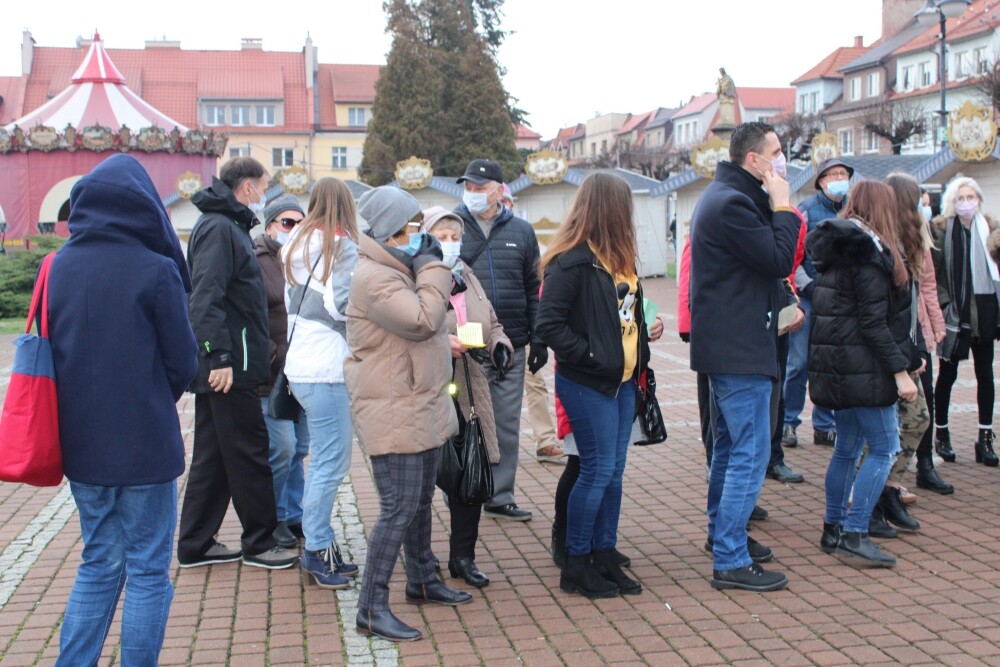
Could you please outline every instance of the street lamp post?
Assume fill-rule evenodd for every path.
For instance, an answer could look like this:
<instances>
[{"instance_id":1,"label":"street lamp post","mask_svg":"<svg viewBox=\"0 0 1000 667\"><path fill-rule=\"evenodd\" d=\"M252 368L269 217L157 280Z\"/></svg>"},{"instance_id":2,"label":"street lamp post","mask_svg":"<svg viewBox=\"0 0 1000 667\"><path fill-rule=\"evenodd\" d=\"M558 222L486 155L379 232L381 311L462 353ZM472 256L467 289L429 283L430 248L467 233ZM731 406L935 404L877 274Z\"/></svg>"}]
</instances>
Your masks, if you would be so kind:
<instances>
[{"instance_id":1,"label":"street lamp post","mask_svg":"<svg viewBox=\"0 0 1000 667\"><path fill-rule=\"evenodd\" d=\"M939 77L941 106L938 112L940 118L938 132L934 142L944 144L947 125L948 111L946 105L947 68L946 63L946 19L960 16L971 3L971 0L926 0L925 5L914 16L922 27L931 27L937 22L940 28L939 37L940 46L939 57Z\"/></svg>"}]
</instances>

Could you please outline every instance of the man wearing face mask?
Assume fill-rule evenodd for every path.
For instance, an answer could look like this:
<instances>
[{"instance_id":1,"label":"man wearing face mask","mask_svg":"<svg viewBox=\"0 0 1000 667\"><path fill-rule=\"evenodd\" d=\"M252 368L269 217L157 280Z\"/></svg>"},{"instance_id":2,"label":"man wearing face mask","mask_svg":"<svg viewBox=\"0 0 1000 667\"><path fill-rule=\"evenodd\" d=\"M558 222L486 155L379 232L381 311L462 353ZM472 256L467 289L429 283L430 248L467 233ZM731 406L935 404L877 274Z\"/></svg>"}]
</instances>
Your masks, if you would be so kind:
<instances>
[{"instance_id":1,"label":"man wearing face mask","mask_svg":"<svg viewBox=\"0 0 1000 667\"><path fill-rule=\"evenodd\" d=\"M805 324L801 329L790 334L787 373L784 386L784 399L785 409L782 442L784 446L794 447L798 444L796 429L801 422L800 415L804 407L808 377L808 343L810 328L811 298L817 271L807 253L795 276L796 287L800 298L800 306L806 314ZM802 201L797 208L805 215L810 233L822 221L837 217L847 200L850 180L855 170L837 158L829 158L819 165L814 183L817 194ZM833 410L814 405L812 410L813 438L814 444L833 447L836 434Z\"/></svg>"},{"instance_id":2,"label":"man wearing face mask","mask_svg":"<svg viewBox=\"0 0 1000 667\"><path fill-rule=\"evenodd\" d=\"M784 178L784 156L775 130L766 123L752 122L738 125L730 140L730 161L719 161L715 176L696 206L691 222L690 337L691 369L709 375L714 413L714 447L708 491L708 545L712 550L714 563L713 588L773 591L788 585L784 573L763 571L759 564L773 559L771 549L748 539L746 527L763 483L771 449L772 415L772 388L780 376L778 358L779 313L790 301L783 279L792 271L801 222L789 203L789 184ZM798 309L790 329L799 327L804 314Z\"/></svg>"},{"instance_id":3,"label":"man wearing face mask","mask_svg":"<svg viewBox=\"0 0 1000 667\"><path fill-rule=\"evenodd\" d=\"M250 234L266 204L268 174L261 163L251 157L239 157L224 164L211 186L193 195L192 201L202 213L193 229L188 245L188 262L192 283L188 312L199 348L199 368L190 390L195 393L194 447L181 515L177 555L181 568L242 560L248 565L270 569L290 568L298 557L277 545L273 535L277 524L273 481L268 459L268 438L257 387L267 380L270 348L264 287ZM240 549L229 548L215 540L231 500L243 527Z\"/></svg>"},{"instance_id":4,"label":"man wearing face mask","mask_svg":"<svg viewBox=\"0 0 1000 667\"><path fill-rule=\"evenodd\" d=\"M533 338L540 282L537 270L540 249L532 226L500 203L503 174L499 164L488 160L473 160L468 164L465 174L456 181L464 186L463 203L454 210L465 222L460 257L481 283L514 350L505 378L501 379L494 368L487 369L495 413L501 462L493 467L495 491L493 498L484 509L484 514L497 519L523 521L531 520L531 512L518 507L514 498L514 484L518 461L520 425L526 363L530 373L537 373L547 362L548 352L544 345Z\"/></svg>"}]
</instances>

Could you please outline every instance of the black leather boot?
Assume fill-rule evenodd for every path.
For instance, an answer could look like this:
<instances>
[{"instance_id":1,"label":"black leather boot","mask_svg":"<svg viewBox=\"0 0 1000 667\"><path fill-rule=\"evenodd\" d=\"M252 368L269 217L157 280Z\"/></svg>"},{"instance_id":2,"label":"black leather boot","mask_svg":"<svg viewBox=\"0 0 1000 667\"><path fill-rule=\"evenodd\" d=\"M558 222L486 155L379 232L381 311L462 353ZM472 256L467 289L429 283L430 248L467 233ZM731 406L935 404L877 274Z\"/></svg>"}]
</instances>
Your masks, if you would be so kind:
<instances>
[{"instance_id":1,"label":"black leather boot","mask_svg":"<svg viewBox=\"0 0 1000 667\"><path fill-rule=\"evenodd\" d=\"M821 551L830 555L835 552L839 544L842 532L842 526L837 524L832 524L824 522L820 545Z\"/></svg>"},{"instance_id":2,"label":"black leather boot","mask_svg":"<svg viewBox=\"0 0 1000 667\"><path fill-rule=\"evenodd\" d=\"M925 489L943 495L951 495L954 491L954 486L946 482L939 476L933 463L933 458L917 459L917 467L916 480L918 488Z\"/></svg>"},{"instance_id":3,"label":"black leather boot","mask_svg":"<svg viewBox=\"0 0 1000 667\"><path fill-rule=\"evenodd\" d=\"M565 567L567 555L566 552L566 527L560 528L553 524L551 536L551 552L554 563L561 569Z\"/></svg>"},{"instance_id":4,"label":"black leather boot","mask_svg":"<svg viewBox=\"0 0 1000 667\"><path fill-rule=\"evenodd\" d=\"M935 449L938 455L946 462L954 462L956 459L956 455L951 445L949 429L946 427L935 427Z\"/></svg>"},{"instance_id":5,"label":"black leather boot","mask_svg":"<svg viewBox=\"0 0 1000 667\"><path fill-rule=\"evenodd\" d=\"M566 563L560 578L560 587L563 591L579 593L590 599L616 597L619 593L618 585L601 576L592 563L590 555L579 556L567 555Z\"/></svg>"},{"instance_id":6,"label":"black leather boot","mask_svg":"<svg viewBox=\"0 0 1000 667\"><path fill-rule=\"evenodd\" d=\"M1000 460L994 451L993 446L994 435L990 429L980 429L978 439L975 445L975 459L977 463L982 463L988 467L996 467L1000 464Z\"/></svg>"},{"instance_id":7,"label":"black leather boot","mask_svg":"<svg viewBox=\"0 0 1000 667\"><path fill-rule=\"evenodd\" d=\"M880 567L895 567L896 559L892 556L881 551L871 540L867 533L846 531L842 533L840 542L836 549L836 554L853 559L858 559L869 565Z\"/></svg>"},{"instance_id":8,"label":"black leather boot","mask_svg":"<svg viewBox=\"0 0 1000 667\"><path fill-rule=\"evenodd\" d=\"M631 595L641 594L642 590L641 584L627 576L623 571L620 566L614 549L594 552L593 561L596 569L601 576L616 585L622 594Z\"/></svg>"},{"instance_id":9,"label":"black leather boot","mask_svg":"<svg viewBox=\"0 0 1000 667\"><path fill-rule=\"evenodd\" d=\"M876 504L869 521L869 529L868 533L871 537L886 538L898 538L898 531L886 522L886 521L878 504Z\"/></svg>"},{"instance_id":10,"label":"black leather boot","mask_svg":"<svg viewBox=\"0 0 1000 667\"><path fill-rule=\"evenodd\" d=\"M358 633L364 635L374 635L389 641L399 642L420 640L423 636L420 631L408 625L396 617L390 610L376 611L359 610L356 617L356 628Z\"/></svg>"},{"instance_id":11,"label":"black leather boot","mask_svg":"<svg viewBox=\"0 0 1000 667\"><path fill-rule=\"evenodd\" d=\"M464 557L457 557L450 560L448 564L450 575L455 578L461 578L469 585L479 588L486 587L489 583L489 578L480 571L472 558Z\"/></svg>"},{"instance_id":12,"label":"black leather boot","mask_svg":"<svg viewBox=\"0 0 1000 667\"><path fill-rule=\"evenodd\" d=\"M885 519L897 529L907 532L916 532L920 530L920 524L909 515L901 499L901 491L898 487L885 486L879 499L878 505Z\"/></svg>"}]
</instances>

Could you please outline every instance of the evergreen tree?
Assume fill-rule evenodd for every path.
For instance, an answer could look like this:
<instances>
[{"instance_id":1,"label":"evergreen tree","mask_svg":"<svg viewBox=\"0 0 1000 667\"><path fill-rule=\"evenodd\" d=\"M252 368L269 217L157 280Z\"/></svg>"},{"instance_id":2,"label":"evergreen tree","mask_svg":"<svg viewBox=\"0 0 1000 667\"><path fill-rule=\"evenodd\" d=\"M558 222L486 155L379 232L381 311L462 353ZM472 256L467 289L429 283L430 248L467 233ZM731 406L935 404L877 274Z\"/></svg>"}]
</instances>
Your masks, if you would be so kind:
<instances>
[{"instance_id":1,"label":"evergreen tree","mask_svg":"<svg viewBox=\"0 0 1000 667\"><path fill-rule=\"evenodd\" d=\"M392 35L392 45L377 85L372 120L369 125L361 171L362 180L376 186L391 181L396 162L413 155L430 160L438 175L460 175L469 160L486 157L500 162L509 180L520 172L521 161L515 147L512 103L501 82L501 70L494 55L505 34L499 27L501 0L387 0L383 5L388 17L387 29Z\"/></svg>"}]
</instances>

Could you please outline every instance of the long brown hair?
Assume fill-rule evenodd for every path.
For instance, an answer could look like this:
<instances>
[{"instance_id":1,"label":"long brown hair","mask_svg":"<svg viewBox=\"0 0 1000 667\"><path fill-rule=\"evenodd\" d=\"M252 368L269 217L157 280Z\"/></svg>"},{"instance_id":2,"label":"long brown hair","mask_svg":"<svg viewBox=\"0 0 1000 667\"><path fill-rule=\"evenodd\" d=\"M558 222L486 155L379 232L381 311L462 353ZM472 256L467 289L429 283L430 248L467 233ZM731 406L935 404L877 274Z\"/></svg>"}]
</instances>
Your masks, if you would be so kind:
<instances>
[{"instance_id":1,"label":"long brown hair","mask_svg":"<svg viewBox=\"0 0 1000 667\"><path fill-rule=\"evenodd\" d=\"M595 172L585 178L571 204L567 217L555 235L540 263L539 270L543 274L546 267L555 257L567 251L587 243L593 247L600 260L604 262L613 274L635 274L637 249L633 218L633 207L632 194L628 183L620 177L611 173Z\"/></svg>"},{"instance_id":2,"label":"long brown hair","mask_svg":"<svg viewBox=\"0 0 1000 667\"><path fill-rule=\"evenodd\" d=\"M920 231L926 224L917 209L920 204L922 193L916 180L907 174L897 173L892 173L885 179L885 183L894 191L897 205L897 228L903 252L909 264L909 268L915 280L919 281L921 277L924 257L924 239Z\"/></svg>"},{"instance_id":3,"label":"long brown hair","mask_svg":"<svg viewBox=\"0 0 1000 667\"><path fill-rule=\"evenodd\" d=\"M878 236L883 246L889 250L893 261L893 281L897 287L901 287L907 283L909 276L899 245L896 220L898 216L896 198L893 190L886 184L872 180L863 180L853 186L847 203L840 215L844 218L860 220Z\"/></svg>"},{"instance_id":4,"label":"long brown hair","mask_svg":"<svg viewBox=\"0 0 1000 667\"><path fill-rule=\"evenodd\" d=\"M346 236L356 241L358 237L355 202L345 182L332 177L323 177L315 183L310 197L307 216L299 224L300 228L290 243L286 256L291 258L302 244L304 247L304 263L311 273L314 261L310 256L310 238L314 232L322 233L323 243L322 249L323 265L320 275L312 275L317 280L324 283L328 279L333 267L333 263L340 250L341 237ZM292 285L297 285L289 260L284 267L285 278Z\"/></svg>"}]
</instances>

